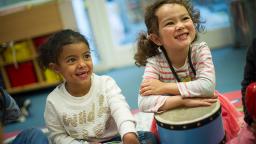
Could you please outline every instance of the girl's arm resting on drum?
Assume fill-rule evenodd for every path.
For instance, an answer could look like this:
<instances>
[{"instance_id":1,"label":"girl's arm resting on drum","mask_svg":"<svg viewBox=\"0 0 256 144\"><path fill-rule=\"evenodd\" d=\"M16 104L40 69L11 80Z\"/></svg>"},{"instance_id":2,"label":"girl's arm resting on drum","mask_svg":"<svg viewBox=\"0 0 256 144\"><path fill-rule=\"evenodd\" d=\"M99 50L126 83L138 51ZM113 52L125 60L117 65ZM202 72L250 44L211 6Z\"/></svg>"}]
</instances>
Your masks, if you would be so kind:
<instances>
[{"instance_id":1,"label":"girl's arm resting on drum","mask_svg":"<svg viewBox=\"0 0 256 144\"><path fill-rule=\"evenodd\" d=\"M180 95L180 93L178 87L176 83L171 83L161 82L160 80L156 79L147 79L143 81L140 87L140 93L142 96L157 95L166 95L164 94L173 95Z\"/></svg>"},{"instance_id":2,"label":"girl's arm resting on drum","mask_svg":"<svg viewBox=\"0 0 256 144\"><path fill-rule=\"evenodd\" d=\"M192 107L205 106L209 106L213 103L217 101L217 97L211 98L207 99L209 98L184 98L180 96L171 96L167 98L164 104L160 107L158 111L165 111L176 108L181 107Z\"/></svg>"},{"instance_id":3,"label":"girl's arm resting on drum","mask_svg":"<svg viewBox=\"0 0 256 144\"><path fill-rule=\"evenodd\" d=\"M167 98L165 102L158 110L159 111L165 111L179 107L181 107L183 104L183 100L181 96L171 96Z\"/></svg>"},{"instance_id":4,"label":"girl's arm resting on drum","mask_svg":"<svg viewBox=\"0 0 256 144\"><path fill-rule=\"evenodd\" d=\"M200 78L200 79L192 81L186 82L181 82L177 83L178 88L180 92L183 97L204 97L208 98L213 96L214 95L215 87L215 83L209 79L207 78Z\"/></svg>"},{"instance_id":5,"label":"girl's arm resting on drum","mask_svg":"<svg viewBox=\"0 0 256 144\"><path fill-rule=\"evenodd\" d=\"M214 84L206 80L205 81L201 80L202 83L196 83L198 84L193 86L196 87L199 85L203 85L199 87L204 88L200 91L202 92L195 92L191 91L188 93L187 94L188 90L186 88L186 83L188 84L191 82L184 82L176 83L170 82L172 83L162 82L157 79L145 79L142 83L140 87L140 94L141 96L160 95L180 95L184 96L180 93L183 93L185 97L209 97L213 96L215 87Z\"/></svg>"},{"instance_id":6,"label":"girl's arm resting on drum","mask_svg":"<svg viewBox=\"0 0 256 144\"><path fill-rule=\"evenodd\" d=\"M164 104L166 100L169 96L154 95L150 96L143 96L139 95L138 100L138 106L139 110L143 112L147 112L151 113L158 112L160 107Z\"/></svg>"}]
</instances>

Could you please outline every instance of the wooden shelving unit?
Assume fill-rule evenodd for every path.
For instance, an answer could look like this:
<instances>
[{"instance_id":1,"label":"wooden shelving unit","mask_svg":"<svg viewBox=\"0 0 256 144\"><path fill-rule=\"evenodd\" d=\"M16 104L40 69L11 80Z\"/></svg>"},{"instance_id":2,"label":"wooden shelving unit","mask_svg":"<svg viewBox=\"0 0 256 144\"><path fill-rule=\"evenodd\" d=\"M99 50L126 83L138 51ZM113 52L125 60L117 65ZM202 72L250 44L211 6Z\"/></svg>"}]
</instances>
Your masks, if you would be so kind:
<instances>
[{"instance_id":1,"label":"wooden shelving unit","mask_svg":"<svg viewBox=\"0 0 256 144\"><path fill-rule=\"evenodd\" d=\"M40 69L37 58L38 57L37 50L38 49L33 42L34 39L43 36L49 35L56 32L61 30L67 28L75 29L75 24L69 21L74 21L71 5L69 1L63 0L65 1L47 1L43 3L11 8L3 10L0 10L0 44L5 43L14 42L14 44L21 42L28 42L28 46L27 48L31 51L31 55L22 58L15 61L6 60L5 51L4 49L0 55L0 74L3 80L4 86L9 93L16 93L49 87L57 85L61 81L58 79L52 81L48 81L44 72ZM7 69L7 67L13 67L17 68L17 72L22 66L22 64L27 62L32 63L33 67L33 71L36 77L36 81L34 82L14 86L13 82L14 76L9 74L11 73ZM32 75L30 75L25 73L17 76L17 78L21 77L26 78ZM69 12L69 19L65 18L65 13ZM15 45L14 48L12 47L16 54L19 55L19 51L15 51ZM15 73L16 69L10 71ZM11 47L6 48L10 49Z\"/></svg>"}]
</instances>

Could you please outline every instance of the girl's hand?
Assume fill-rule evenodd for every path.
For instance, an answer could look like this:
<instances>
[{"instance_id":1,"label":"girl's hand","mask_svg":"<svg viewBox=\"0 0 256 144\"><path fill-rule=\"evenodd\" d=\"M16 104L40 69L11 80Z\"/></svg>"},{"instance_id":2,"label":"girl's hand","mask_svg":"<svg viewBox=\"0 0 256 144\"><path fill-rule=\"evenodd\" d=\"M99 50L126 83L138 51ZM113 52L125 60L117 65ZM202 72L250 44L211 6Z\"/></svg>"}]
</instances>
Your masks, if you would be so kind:
<instances>
[{"instance_id":1,"label":"girl's hand","mask_svg":"<svg viewBox=\"0 0 256 144\"><path fill-rule=\"evenodd\" d=\"M217 97L207 98L199 98L195 97L183 98L182 96L178 95L174 96L167 97L167 98L165 102L159 109L159 111L165 111L180 107L192 107L207 106L211 106L212 104L213 103L217 101Z\"/></svg>"},{"instance_id":2,"label":"girl's hand","mask_svg":"<svg viewBox=\"0 0 256 144\"><path fill-rule=\"evenodd\" d=\"M168 84L169 83L165 83L160 81L156 79L147 79L149 80L144 80L141 85L140 88L140 95L144 96L153 95L161 95L166 94L165 92L165 88Z\"/></svg>"},{"instance_id":3,"label":"girl's hand","mask_svg":"<svg viewBox=\"0 0 256 144\"><path fill-rule=\"evenodd\" d=\"M123 136L123 143L126 144L139 144L139 141L136 134L131 132L126 134Z\"/></svg>"},{"instance_id":4,"label":"girl's hand","mask_svg":"<svg viewBox=\"0 0 256 144\"><path fill-rule=\"evenodd\" d=\"M206 106L210 106L217 101L217 98L213 97L214 98L183 98L183 105L186 107L193 107Z\"/></svg>"}]
</instances>

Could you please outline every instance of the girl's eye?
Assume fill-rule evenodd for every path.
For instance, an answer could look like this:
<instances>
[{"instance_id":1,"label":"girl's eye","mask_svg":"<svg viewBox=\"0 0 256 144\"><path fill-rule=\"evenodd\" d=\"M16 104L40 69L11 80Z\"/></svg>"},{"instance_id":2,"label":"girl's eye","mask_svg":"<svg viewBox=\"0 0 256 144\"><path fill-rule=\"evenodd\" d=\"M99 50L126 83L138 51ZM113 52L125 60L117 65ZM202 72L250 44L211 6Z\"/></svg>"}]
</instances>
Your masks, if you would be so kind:
<instances>
[{"instance_id":1,"label":"girl's eye","mask_svg":"<svg viewBox=\"0 0 256 144\"><path fill-rule=\"evenodd\" d=\"M167 22L166 25L174 25L174 22Z\"/></svg>"},{"instance_id":2,"label":"girl's eye","mask_svg":"<svg viewBox=\"0 0 256 144\"><path fill-rule=\"evenodd\" d=\"M74 58L68 58L67 61L67 63L71 63L75 62L76 59Z\"/></svg>"},{"instance_id":3,"label":"girl's eye","mask_svg":"<svg viewBox=\"0 0 256 144\"><path fill-rule=\"evenodd\" d=\"M84 55L84 59L87 60L91 59L91 55L92 54L88 53Z\"/></svg>"},{"instance_id":4,"label":"girl's eye","mask_svg":"<svg viewBox=\"0 0 256 144\"><path fill-rule=\"evenodd\" d=\"M191 18L189 17L185 17L181 20L185 20L183 21L188 20Z\"/></svg>"}]
</instances>

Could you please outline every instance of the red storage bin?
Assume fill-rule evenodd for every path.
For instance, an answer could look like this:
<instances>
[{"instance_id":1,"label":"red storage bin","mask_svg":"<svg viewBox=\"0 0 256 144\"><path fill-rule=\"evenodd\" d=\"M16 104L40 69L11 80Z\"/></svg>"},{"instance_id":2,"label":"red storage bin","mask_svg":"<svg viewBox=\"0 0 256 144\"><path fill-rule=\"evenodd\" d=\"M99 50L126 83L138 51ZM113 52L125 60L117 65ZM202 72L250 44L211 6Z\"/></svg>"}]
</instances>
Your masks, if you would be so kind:
<instances>
[{"instance_id":1,"label":"red storage bin","mask_svg":"<svg viewBox=\"0 0 256 144\"><path fill-rule=\"evenodd\" d=\"M47 42L47 41L49 37L49 35L45 35L45 36L38 37L33 39L34 46L35 46L38 51L38 49L39 47L46 42Z\"/></svg>"},{"instance_id":2,"label":"red storage bin","mask_svg":"<svg viewBox=\"0 0 256 144\"><path fill-rule=\"evenodd\" d=\"M35 83L37 82L37 78L33 63L32 61L26 61L28 62L18 63L17 69L13 64L11 65L6 65L5 68L7 74L10 82L11 87L13 87L22 86L30 84Z\"/></svg>"}]
</instances>

